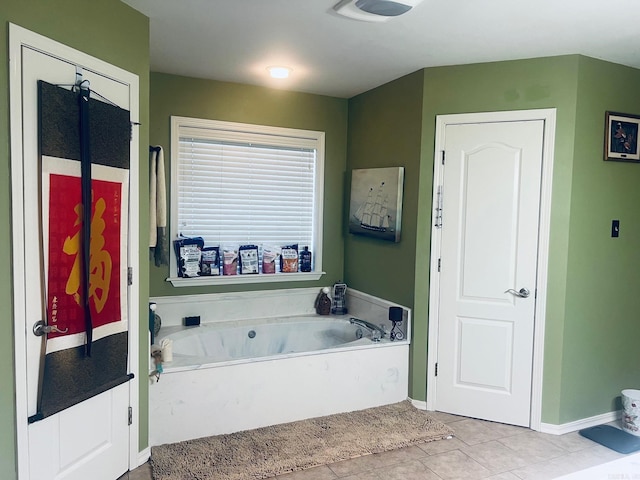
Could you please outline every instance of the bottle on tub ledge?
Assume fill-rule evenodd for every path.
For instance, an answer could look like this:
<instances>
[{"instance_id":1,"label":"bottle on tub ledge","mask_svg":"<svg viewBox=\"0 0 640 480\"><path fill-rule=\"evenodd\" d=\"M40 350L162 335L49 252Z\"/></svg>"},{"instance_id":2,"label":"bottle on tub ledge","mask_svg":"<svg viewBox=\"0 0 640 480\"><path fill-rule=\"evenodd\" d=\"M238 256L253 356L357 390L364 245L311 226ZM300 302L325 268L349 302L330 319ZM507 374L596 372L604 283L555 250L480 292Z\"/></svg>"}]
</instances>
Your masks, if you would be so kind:
<instances>
[{"instance_id":1,"label":"bottle on tub ledge","mask_svg":"<svg viewBox=\"0 0 640 480\"><path fill-rule=\"evenodd\" d=\"M331 300L328 294L330 291L329 287L323 287L317 297L315 303L315 307L317 315L329 315L331 312Z\"/></svg>"},{"instance_id":2,"label":"bottle on tub ledge","mask_svg":"<svg viewBox=\"0 0 640 480\"><path fill-rule=\"evenodd\" d=\"M333 286L333 295L331 313L338 315L343 315L349 313L346 305L346 295L347 285L338 280Z\"/></svg>"}]
</instances>

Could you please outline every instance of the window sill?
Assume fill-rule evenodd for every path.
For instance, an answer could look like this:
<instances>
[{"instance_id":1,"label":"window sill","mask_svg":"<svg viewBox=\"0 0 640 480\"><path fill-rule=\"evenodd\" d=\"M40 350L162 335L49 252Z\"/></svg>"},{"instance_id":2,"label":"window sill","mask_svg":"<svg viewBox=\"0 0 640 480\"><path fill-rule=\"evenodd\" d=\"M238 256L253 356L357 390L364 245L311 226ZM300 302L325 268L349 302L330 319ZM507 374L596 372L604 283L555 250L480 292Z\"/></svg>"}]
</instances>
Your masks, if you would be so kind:
<instances>
[{"instance_id":1,"label":"window sill","mask_svg":"<svg viewBox=\"0 0 640 480\"><path fill-rule=\"evenodd\" d=\"M170 277L165 280L171 282L174 287L184 287L214 285L248 284L271 283L297 281L310 281L319 280L326 272L299 272L297 273L256 274L244 275L236 275L200 277L187 278L181 277Z\"/></svg>"}]
</instances>

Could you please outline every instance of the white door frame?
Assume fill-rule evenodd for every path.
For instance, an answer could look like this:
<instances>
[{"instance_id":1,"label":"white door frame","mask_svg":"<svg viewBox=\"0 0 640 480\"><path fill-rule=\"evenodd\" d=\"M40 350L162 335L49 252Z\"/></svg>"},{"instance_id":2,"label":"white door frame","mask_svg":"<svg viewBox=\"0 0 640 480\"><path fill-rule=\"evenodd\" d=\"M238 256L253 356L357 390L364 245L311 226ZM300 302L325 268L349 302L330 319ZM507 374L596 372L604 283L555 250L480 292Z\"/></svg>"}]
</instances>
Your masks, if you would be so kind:
<instances>
[{"instance_id":1,"label":"white door frame","mask_svg":"<svg viewBox=\"0 0 640 480\"><path fill-rule=\"evenodd\" d=\"M544 335L546 316L547 282L551 202L556 116L556 108L546 109L443 115L437 115L434 160L434 174L432 210L430 285L428 324L427 410L437 410L435 365L438 357L439 300L440 282L438 268L441 246L441 231L436 225L437 188L443 176L442 155L445 145L445 130L448 125L536 120L544 120L543 156L540 211L540 221L538 239L537 274L536 278L537 292L535 298L533 367L531 399L530 429L541 430L542 389L544 350Z\"/></svg>"},{"instance_id":2,"label":"white door frame","mask_svg":"<svg viewBox=\"0 0 640 480\"><path fill-rule=\"evenodd\" d=\"M103 61L11 23L9 29L9 58L11 174L12 195L13 287L16 411L17 453L18 479L29 479L29 450L28 435L26 342L25 333L32 330L24 311L26 299L24 261L24 197L22 193L23 183L22 102L22 47L27 46L46 54L114 79L130 86L130 117L132 122L139 122L139 81L138 76ZM129 430L129 469L139 466L138 444L139 434L139 316L140 301L139 284L134 275L134 282L129 288L129 370L135 377L130 383L130 404L133 408L133 422ZM139 266L139 187L139 130L133 127L132 132L130 172L130 204L129 221L131 226L129 234L129 265L135 267Z\"/></svg>"}]
</instances>

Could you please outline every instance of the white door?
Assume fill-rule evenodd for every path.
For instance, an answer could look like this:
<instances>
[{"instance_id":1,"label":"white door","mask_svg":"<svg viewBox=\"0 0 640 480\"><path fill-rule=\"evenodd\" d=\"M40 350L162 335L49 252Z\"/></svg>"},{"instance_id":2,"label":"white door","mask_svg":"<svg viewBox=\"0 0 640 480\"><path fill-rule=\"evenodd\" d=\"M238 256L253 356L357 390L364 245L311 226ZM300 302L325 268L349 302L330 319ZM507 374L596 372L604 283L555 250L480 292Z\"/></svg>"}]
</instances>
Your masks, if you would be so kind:
<instances>
[{"instance_id":1,"label":"white door","mask_svg":"<svg viewBox=\"0 0 640 480\"><path fill-rule=\"evenodd\" d=\"M17 118L21 119L20 138L15 136L16 125L12 123L12 150L18 146L20 151L11 153L14 169L12 183L14 207L14 251L16 303L15 308L16 338L16 376L26 375L26 387L22 388L23 379L17 378L16 387L18 399L18 450L20 478L35 480L114 480L129 470L131 451L131 436L129 412L130 399L134 381L125 383L56 414L27 426L27 418L35 414L37 409L38 383L43 353L43 338L32 334L32 324L44 318L44 304L41 243L42 234L39 209L38 120L37 81L42 80L54 84L71 84L75 83L77 67L75 63L30 47L12 43L12 62L20 57L20 70L13 74L18 77L19 85L12 82L12 94L21 90L21 103L12 103L12 122ZM125 109L130 109L131 86L94 71L82 69L83 78L89 80L93 90ZM129 371L135 371L134 364L136 335L129 336ZM137 135L135 135L132 151L137 151ZM135 330L136 323L129 321L130 331Z\"/></svg>"},{"instance_id":2,"label":"white door","mask_svg":"<svg viewBox=\"0 0 640 480\"><path fill-rule=\"evenodd\" d=\"M544 120L447 125L445 131L445 153L441 189L442 220L441 225L436 394L436 410L477 418L524 426L530 426L535 304L543 146Z\"/></svg>"}]
</instances>

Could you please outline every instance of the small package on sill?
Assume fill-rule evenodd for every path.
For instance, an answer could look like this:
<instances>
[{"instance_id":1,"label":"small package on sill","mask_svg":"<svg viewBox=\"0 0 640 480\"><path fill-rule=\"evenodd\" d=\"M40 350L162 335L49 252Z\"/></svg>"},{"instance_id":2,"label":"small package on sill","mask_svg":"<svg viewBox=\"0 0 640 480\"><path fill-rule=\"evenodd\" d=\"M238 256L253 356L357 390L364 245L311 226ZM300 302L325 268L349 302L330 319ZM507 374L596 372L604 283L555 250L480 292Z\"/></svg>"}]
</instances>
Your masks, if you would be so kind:
<instances>
[{"instance_id":1,"label":"small package on sill","mask_svg":"<svg viewBox=\"0 0 640 480\"><path fill-rule=\"evenodd\" d=\"M263 246L263 250L262 271L263 274L276 274L276 266L280 256L281 252L281 247Z\"/></svg>"},{"instance_id":2,"label":"small package on sill","mask_svg":"<svg viewBox=\"0 0 640 480\"><path fill-rule=\"evenodd\" d=\"M202 250L201 271L200 274L202 276L220 276L220 247L204 247Z\"/></svg>"},{"instance_id":3,"label":"small package on sill","mask_svg":"<svg viewBox=\"0 0 640 480\"><path fill-rule=\"evenodd\" d=\"M282 247L281 255L281 273L298 273L298 244Z\"/></svg>"},{"instance_id":4,"label":"small package on sill","mask_svg":"<svg viewBox=\"0 0 640 480\"><path fill-rule=\"evenodd\" d=\"M202 237L196 237L192 238L181 238L174 241L174 247L176 254L178 269L178 275L181 277L197 277L200 273L202 249L204 245L204 241Z\"/></svg>"},{"instance_id":5,"label":"small package on sill","mask_svg":"<svg viewBox=\"0 0 640 480\"><path fill-rule=\"evenodd\" d=\"M243 245L239 247L240 270L240 274L259 274L259 266L258 247L254 245Z\"/></svg>"},{"instance_id":6,"label":"small package on sill","mask_svg":"<svg viewBox=\"0 0 640 480\"><path fill-rule=\"evenodd\" d=\"M237 275L238 265L238 249L234 247L224 247L223 250L222 262L223 266L223 275Z\"/></svg>"}]
</instances>

